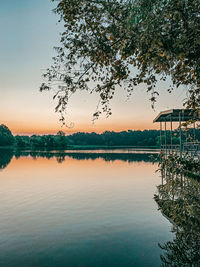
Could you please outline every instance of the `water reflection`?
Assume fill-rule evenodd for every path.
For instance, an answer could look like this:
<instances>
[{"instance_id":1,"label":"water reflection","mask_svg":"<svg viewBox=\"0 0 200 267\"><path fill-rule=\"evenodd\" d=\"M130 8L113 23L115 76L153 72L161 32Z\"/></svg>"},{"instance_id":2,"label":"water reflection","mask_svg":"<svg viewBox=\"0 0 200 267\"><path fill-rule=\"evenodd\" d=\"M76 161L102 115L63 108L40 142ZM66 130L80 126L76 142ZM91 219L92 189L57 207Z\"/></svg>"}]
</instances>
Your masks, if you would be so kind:
<instances>
[{"instance_id":1,"label":"water reflection","mask_svg":"<svg viewBox=\"0 0 200 267\"><path fill-rule=\"evenodd\" d=\"M193 179L179 175L171 175L170 173L166 173L163 169L162 174L162 184L158 186L158 194L154 197L162 213L172 224L172 229L175 234L175 238L171 241L167 242L163 244L158 244L164 253L161 257L162 265L160 266L200 266L200 196L200 183Z\"/></svg>"},{"instance_id":2,"label":"water reflection","mask_svg":"<svg viewBox=\"0 0 200 267\"><path fill-rule=\"evenodd\" d=\"M156 245L160 242L166 242L171 239L170 225L157 210L157 206L152 197L159 178L155 172L157 165L151 164L149 155L139 155L112 153L89 154L57 152L53 153L37 152L14 152L12 162L6 170L0 173L0 212L1 216L0 227L0 266L12 267L41 266L55 267L68 266L75 267L79 266L96 267L146 266L151 267L159 266L161 249ZM58 164L56 160L63 162Z\"/></svg>"},{"instance_id":3,"label":"water reflection","mask_svg":"<svg viewBox=\"0 0 200 267\"><path fill-rule=\"evenodd\" d=\"M170 174L162 170L162 181L158 188L158 192L155 199L162 213L172 224L172 229L174 233L174 239L167 242L169 234L164 222L155 211L151 201L157 178L149 178L155 171L153 166L149 163L158 158L155 154L127 153L101 151L101 153L67 152L63 151L55 152L0 150L0 169L6 168L14 156L16 163L12 166L1 181L1 197L3 220L4 226L1 233L2 243L7 241L7 246L2 246L10 259L13 239L6 237L15 230L16 236L16 244L24 245L23 236L25 231L27 240L32 244L27 255L35 256L41 254L37 247L41 248L44 240L50 240L51 247L44 247L50 256L63 249L63 257L72 255L73 243L75 239L77 244L75 251L82 251L81 245L73 234L80 230L80 234L85 243L84 249L88 251L83 261L87 262L97 251L91 252L91 243L99 244L100 237L105 237L98 251L107 244L107 250L113 253L112 259L120 257L121 266L158 266L158 260L155 264L156 255L161 253L156 250L157 242L163 251L161 257L162 266L200 266L200 183L190 178ZM32 163L33 159L44 164L45 159L51 159L51 162L47 161L47 165L28 165L29 157ZM148 260L152 263L143 262L143 250L146 254L151 249ZM34 231L38 232L39 245L34 243ZM58 163L63 163L61 169L56 166L55 157ZM19 224L12 223L12 218L18 218ZM15 261L20 254L21 248L16 245L18 250ZM132 258L135 255L140 255L138 261ZM129 164L129 162L143 162L143 164ZM18 157L23 164L19 169ZM99 264L107 262L105 256ZM103 161L88 161L87 160L103 159ZM71 164L65 165L70 157ZM42 232L47 233L39 240ZM95 238L97 228L100 234ZM68 240L68 246L61 244ZM75 263L77 256L70 260ZM117 160L123 161L121 167ZM26 227L20 228L22 222ZM104 162L115 162L109 165ZM87 227L87 238L84 236ZM109 240L109 232L113 233ZM118 266L114 263L108 266ZM26 263L18 266L28 266ZM158 239L162 236L162 243ZM119 249L115 250L118 243ZM97 261L94 266L99 266ZM19 179L11 179L12 176ZM78 266L74 263L70 266ZM164 230L167 231L163 237ZM70 235L72 242L68 239ZM127 254L126 245L129 250ZM32 235L29 241L28 236ZM37 225L36 230L33 225ZM157 235L156 241L153 239ZM67 250L69 245L71 250ZM127 259L127 264L123 265ZM1 266L10 266L5 264ZM61 239L64 234L65 238Z\"/></svg>"},{"instance_id":4,"label":"water reflection","mask_svg":"<svg viewBox=\"0 0 200 267\"><path fill-rule=\"evenodd\" d=\"M8 150L0 149L0 169L3 169L7 167L7 166L10 162L14 154L12 150Z\"/></svg>"},{"instance_id":5,"label":"water reflection","mask_svg":"<svg viewBox=\"0 0 200 267\"><path fill-rule=\"evenodd\" d=\"M101 152L95 151L97 152L75 152L56 151L50 152L52 151L23 151L19 150L15 151L9 150L0 150L0 169L2 169L6 167L10 162L13 156L14 157L18 158L22 157L26 157L30 156L34 159L41 158L48 158L46 159L56 158L57 162L61 163L67 159L65 158L70 158L78 160L91 160L102 159L107 162L119 160L127 162L141 162L139 161L149 162L156 161L158 156L154 153L133 153L129 153L125 151L110 152L101 150Z\"/></svg>"}]
</instances>

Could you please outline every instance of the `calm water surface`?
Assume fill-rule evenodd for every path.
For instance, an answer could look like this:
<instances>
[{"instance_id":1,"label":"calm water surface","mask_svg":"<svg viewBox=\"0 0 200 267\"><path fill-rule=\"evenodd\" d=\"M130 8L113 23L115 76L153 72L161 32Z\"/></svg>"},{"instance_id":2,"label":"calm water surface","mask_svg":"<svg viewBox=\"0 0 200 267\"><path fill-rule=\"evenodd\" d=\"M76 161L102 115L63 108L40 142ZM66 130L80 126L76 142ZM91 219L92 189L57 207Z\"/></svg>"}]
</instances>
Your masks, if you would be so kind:
<instances>
[{"instance_id":1,"label":"calm water surface","mask_svg":"<svg viewBox=\"0 0 200 267\"><path fill-rule=\"evenodd\" d=\"M162 252L158 245L173 239L170 223L160 212L153 196L156 191L156 186L160 184L159 174L155 172L158 164L153 164L147 155L127 155L120 158L120 154L116 155L103 155L96 156L78 154L66 155L59 154L47 156L43 155L24 155L16 158L7 152L1 155L0 188L0 266L21 266L90 266L94 267L103 266L107 267L120 266L160 266L160 256Z\"/></svg>"}]
</instances>

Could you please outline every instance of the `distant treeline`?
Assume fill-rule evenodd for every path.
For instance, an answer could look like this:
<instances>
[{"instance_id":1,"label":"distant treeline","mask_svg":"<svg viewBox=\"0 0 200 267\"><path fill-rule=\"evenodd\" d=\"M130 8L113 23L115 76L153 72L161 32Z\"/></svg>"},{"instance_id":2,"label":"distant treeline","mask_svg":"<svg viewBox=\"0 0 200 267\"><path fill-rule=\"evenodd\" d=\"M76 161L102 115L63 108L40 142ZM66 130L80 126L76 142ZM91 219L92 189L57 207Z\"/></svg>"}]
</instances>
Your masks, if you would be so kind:
<instances>
[{"instance_id":1,"label":"distant treeline","mask_svg":"<svg viewBox=\"0 0 200 267\"><path fill-rule=\"evenodd\" d=\"M118 147L122 146L127 147L127 146L148 147L155 147L155 148L160 146L160 131L156 130L133 131L131 130L119 132L107 131L101 134L94 133L81 133L81 132L66 136L64 132L60 131L55 135L43 135L21 136L13 136L11 132L6 125L0 125L0 146L13 146L17 148L28 148L33 149L37 148L54 149L61 149L72 148L78 146L82 146L86 148L87 146L100 147L107 147L114 146ZM200 131L192 129L182 135L183 140L193 141L194 137L198 140L200 140ZM179 131L174 131L172 137L174 145L179 143ZM166 131L166 135L168 145L171 141L171 136L170 131ZM164 145L165 139L165 134L163 131L162 136L162 142Z\"/></svg>"}]
</instances>

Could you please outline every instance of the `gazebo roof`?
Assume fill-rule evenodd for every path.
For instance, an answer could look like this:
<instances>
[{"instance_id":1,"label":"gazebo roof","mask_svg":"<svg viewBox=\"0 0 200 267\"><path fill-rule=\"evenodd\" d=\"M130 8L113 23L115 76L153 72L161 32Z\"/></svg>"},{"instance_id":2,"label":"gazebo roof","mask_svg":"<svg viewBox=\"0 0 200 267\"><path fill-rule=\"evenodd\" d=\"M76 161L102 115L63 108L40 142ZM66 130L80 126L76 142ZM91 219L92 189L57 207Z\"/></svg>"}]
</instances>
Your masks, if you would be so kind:
<instances>
[{"instance_id":1,"label":"gazebo roof","mask_svg":"<svg viewBox=\"0 0 200 267\"><path fill-rule=\"evenodd\" d=\"M192 119L199 120L200 120L200 114L197 112L191 109L171 109L169 110L163 111L159 113L157 117L153 120L153 123L158 122L164 122L162 121L171 122L169 121L178 122L179 120L179 114L181 117L181 121L187 121Z\"/></svg>"}]
</instances>

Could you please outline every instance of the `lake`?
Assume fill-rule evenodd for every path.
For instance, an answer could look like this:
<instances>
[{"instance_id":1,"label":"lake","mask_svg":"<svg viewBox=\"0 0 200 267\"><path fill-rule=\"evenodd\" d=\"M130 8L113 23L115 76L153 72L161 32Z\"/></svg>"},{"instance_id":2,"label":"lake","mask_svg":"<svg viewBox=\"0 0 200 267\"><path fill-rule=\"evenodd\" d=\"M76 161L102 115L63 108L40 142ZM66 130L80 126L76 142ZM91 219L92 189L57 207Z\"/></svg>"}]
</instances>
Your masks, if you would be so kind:
<instances>
[{"instance_id":1,"label":"lake","mask_svg":"<svg viewBox=\"0 0 200 267\"><path fill-rule=\"evenodd\" d=\"M161 213L156 202L153 197L157 191L157 187L161 182L160 174L156 171L159 163L152 164L153 159L149 157L150 153L127 153L123 151L111 152L105 151L87 152L24 152L0 151L0 215L0 266L49 266L102 266L106 267L121 266L161 266L160 256L163 252L159 245L173 240L174 235L171 231L172 225Z\"/></svg>"}]
</instances>

